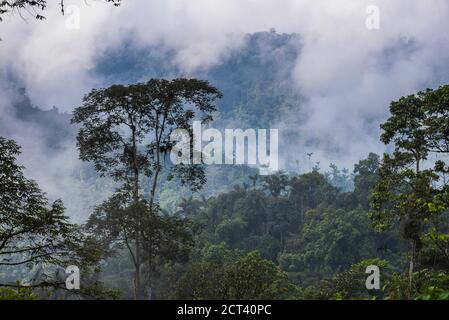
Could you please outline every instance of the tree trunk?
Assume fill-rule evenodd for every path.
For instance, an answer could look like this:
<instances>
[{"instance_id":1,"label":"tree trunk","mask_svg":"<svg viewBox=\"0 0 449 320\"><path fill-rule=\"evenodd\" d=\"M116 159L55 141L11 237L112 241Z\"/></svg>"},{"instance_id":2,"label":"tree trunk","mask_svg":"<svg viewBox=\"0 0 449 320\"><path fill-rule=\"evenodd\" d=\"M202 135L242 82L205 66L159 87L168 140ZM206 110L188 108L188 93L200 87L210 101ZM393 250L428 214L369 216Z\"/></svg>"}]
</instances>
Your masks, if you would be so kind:
<instances>
[{"instance_id":1,"label":"tree trunk","mask_svg":"<svg viewBox=\"0 0 449 320\"><path fill-rule=\"evenodd\" d=\"M140 236L141 228L139 218L139 212L137 211L135 216L137 220L136 223L136 231L135 229L136 236L135 243L136 249L135 258L136 256L135 273L135 299L138 300L142 298L141 272L141 260L140 255L141 249ZM139 201L139 170L137 162L137 154L138 154L136 138L136 129L133 125L132 130L132 157L133 155L132 163L134 184L133 185L133 202L137 205Z\"/></svg>"},{"instance_id":2,"label":"tree trunk","mask_svg":"<svg viewBox=\"0 0 449 320\"><path fill-rule=\"evenodd\" d=\"M411 253L409 267L409 293L408 298L410 299L412 298L413 284L413 274L415 265L416 251L416 241L417 240L413 239L411 241Z\"/></svg>"},{"instance_id":3,"label":"tree trunk","mask_svg":"<svg viewBox=\"0 0 449 320\"><path fill-rule=\"evenodd\" d=\"M138 238L136 240L136 257L135 276L135 299L140 301L141 297L141 275L140 250L140 242Z\"/></svg>"},{"instance_id":4,"label":"tree trunk","mask_svg":"<svg viewBox=\"0 0 449 320\"><path fill-rule=\"evenodd\" d=\"M412 238L411 241L411 251L409 267L409 297L407 298L411 299L413 294L413 275L415 266L416 256L416 248L417 242L416 238ZM421 158L419 152L416 152L416 157L415 155L416 163L416 177L417 179L420 173L420 164ZM412 219L416 219L413 215L409 218ZM416 193L419 190L415 190ZM416 213L416 216L418 216L418 213Z\"/></svg>"}]
</instances>

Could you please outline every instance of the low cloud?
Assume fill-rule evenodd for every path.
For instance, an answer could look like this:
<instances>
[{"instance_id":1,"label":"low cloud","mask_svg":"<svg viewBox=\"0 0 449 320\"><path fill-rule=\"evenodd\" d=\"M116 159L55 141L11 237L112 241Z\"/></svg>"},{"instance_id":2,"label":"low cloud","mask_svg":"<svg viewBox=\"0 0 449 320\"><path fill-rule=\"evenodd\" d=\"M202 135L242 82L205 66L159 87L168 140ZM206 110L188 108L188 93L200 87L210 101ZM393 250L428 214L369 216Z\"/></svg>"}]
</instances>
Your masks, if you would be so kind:
<instances>
[{"instance_id":1,"label":"low cloud","mask_svg":"<svg viewBox=\"0 0 449 320\"><path fill-rule=\"evenodd\" d=\"M348 167L371 151L381 152L385 149L378 141L380 122L387 118L389 101L428 87L434 87L449 81L449 3L444 0L414 1L398 0L357 1L347 0L320 1L312 0L198 0L194 1L176 0L123 1L123 5L118 8L99 1L88 2L73 0L66 5L78 5L80 10L80 30L67 30L66 21L71 15L61 16L56 0L48 9L46 21L38 22L29 17L25 21L16 15L1 23L0 62L0 81L7 82L13 77L26 87L33 102L46 110L54 105L68 112L81 103L81 97L93 87L101 86L105 82L93 72L97 61L108 50L119 47L130 38L135 46L141 48L158 46L175 51L172 62L187 73L218 64L229 55L241 48L245 34L275 28L279 32L300 34L302 48L295 67L291 72L291 84L304 98L304 102L277 126L290 136L283 160L286 167L294 167L295 160L299 160L303 168L311 167L306 152L315 152L311 161L321 161L322 168L331 162ZM380 30L368 30L364 24L368 16L366 10L372 4L380 9ZM75 151L71 145L51 163L56 168L61 161L70 166L77 166ZM31 162L40 163L39 142L33 139L25 154ZM53 179L54 175L36 171L31 173L40 180ZM54 182L47 192L56 192L61 186ZM24 131L18 124L17 130L29 137L35 137L33 133ZM3 116L7 104L3 95L0 111Z\"/></svg>"}]
</instances>

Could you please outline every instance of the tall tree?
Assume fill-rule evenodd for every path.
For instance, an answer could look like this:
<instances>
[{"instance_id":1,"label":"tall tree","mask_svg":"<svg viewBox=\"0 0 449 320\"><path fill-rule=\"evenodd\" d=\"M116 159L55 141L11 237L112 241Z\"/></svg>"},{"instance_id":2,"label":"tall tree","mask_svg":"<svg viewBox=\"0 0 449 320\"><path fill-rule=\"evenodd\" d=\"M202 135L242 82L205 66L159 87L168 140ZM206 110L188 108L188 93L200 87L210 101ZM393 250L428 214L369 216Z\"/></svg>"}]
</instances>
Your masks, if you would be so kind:
<instances>
[{"instance_id":1,"label":"tall tree","mask_svg":"<svg viewBox=\"0 0 449 320\"><path fill-rule=\"evenodd\" d=\"M357 205L360 205L364 209L368 210L370 207L370 201L369 201L372 190L378 181L379 177L378 172L380 164L380 156L374 153L369 153L367 158L359 161L354 168L354 194Z\"/></svg>"},{"instance_id":2,"label":"tall tree","mask_svg":"<svg viewBox=\"0 0 449 320\"><path fill-rule=\"evenodd\" d=\"M293 178L291 184L291 189L289 198L293 206L297 213L299 224L303 223L305 212L311 208L315 208L322 203L331 204L335 202L338 194L338 189L331 185L325 176L316 171Z\"/></svg>"},{"instance_id":3,"label":"tall tree","mask_svg":"<svg viewBox=\"0 0 449 320\"><path fill-rule=\"evenodd\" d=\"M124 227L133 230L126 233L133 245L128 247L135 267L135 298L142 298L141 271L143 250L148 246L141 242L148 240L144 229L150 213L154 215L159 209L156 201L159 178L164 167L169 168L168 178L178 177L182 183L190 185L193 190L199 190L205 182L204 170L198 165L172 165L166 161L165 156L174 147L170 137L174 130L181 129L191 132L191 122L198 117L204 124L212 121L212 113L216 111L215 102L222 94L207 82L193 79L158 80L154 79L149 82L126 86L115 85L105 89L94 90L85 97L83 106L75 109L72 122L82 124L77 138L81 160L92 161L100 174L110 176L122 184L120 193L129 195L131 199L129 206L131 211ZM140 178L149 179L149 191L144 196L141 187ZM193 145L191 145L191 157L193 154Z\"/></svg>"},{"instance_id":4,"label":"tall tree","mask_svg":"<svg viewBox=\"0 0 449 320\"><path fill-rule=\"evenodd\" d=\"M448 190L445 180L447 173L447 168L443 160L447 150L444 149L446 137L442 134L448 127L448 119L445 114L449 111L449 106L447 102L447 87L436 90L427 90L414 95L404 97L390 104L391 117L381 126L383 132L380 141L394 146L394 153L385 155L379 171L379 180L374 190L372 200L373 214L377 227L384 229L397 221L401 223L404 238L410 241L409 285L411 296L413 274L419 253L422 247L422 238L434 219L448 208Z\"/></svg>"},{"instance_id":5,"label":"tall tree","mask_svg":"<svg viewBox=\"0 0 449 320\"><path fill-rule=\"evenodd\" d=\"M281 196L281 195L288 187L290 182L290 178L289 177L285 172L281 171L271 175L265 176L262 177L263 187L264 190L268 190L272 196L276 198Z\"/></svg>"},{"instance_id":6,"label":"tall tree","mask_svg":"<svg viewBox=\"0 0 449 320\"><path fill-rule=\"evenodd\" d=\"M27 179L23 173L23 167L16 163L17 157L20 153L20 147L13 141L0 137L0 268L19 268L26 265L60 265L68 260L78 243L75 226L69 223L69 219L64 213L64 207L60 200L50 203L34 181Z\"/></svg>"}]
</instances>

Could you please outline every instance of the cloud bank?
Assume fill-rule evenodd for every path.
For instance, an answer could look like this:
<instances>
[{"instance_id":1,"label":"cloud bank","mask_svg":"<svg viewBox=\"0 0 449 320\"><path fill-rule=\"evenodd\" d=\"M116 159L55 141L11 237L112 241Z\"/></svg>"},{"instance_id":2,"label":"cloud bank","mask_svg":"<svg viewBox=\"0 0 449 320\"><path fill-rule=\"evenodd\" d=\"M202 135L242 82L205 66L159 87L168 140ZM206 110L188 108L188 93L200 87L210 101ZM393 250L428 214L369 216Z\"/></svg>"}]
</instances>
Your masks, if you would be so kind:
<instances>
[{"instance_id":1,"label":"cloud bank","mask_svg":"<svg viewBox=\"0 0 449 320\"><path fill-rule=\"evenodd\" d=\"M301 34L302 49L291 72L291 85L305 98L305 102L277 126L282 130L292 132L295 139L288 142L289 147L283 157L285 167L297 160L306 163L306 152L315 152L314 160L322 162L322 167L331 162L348 167L371 151L381 153L385 149L378 141L379 125L388 115L388 105L391 100L427 87L434 87L449 81L449 3L444 0L415 1L399 0L356 1L350 0L319 1L315 0L150 0L146 1L124 0L122 7L116 8L100 1L67 1L67 6L78 5L62 17L56 1L50 3L46 22L37 22L29 18L25 21L17 16L8 17L0 26L0 61L1 81L7 82L11 75L25 85L33 102L43 108L50 108L55 105L68 112L80 103L82 95L93 87L101 86L104 81L93 72L97 60L108 50L119 46L129 38L139 47L159 46L172 49L176 52L172 62L187 73L199 69L203 69L218 63L241 47L245 34L275 28L278 32ZM373 5L379 7L380 23L378 31L366 28L367 7ZM79 29L67 29L67 19L73 19L79 9ZM297 116L301 112L305 118Z\"/></svg>"}]
</instances>

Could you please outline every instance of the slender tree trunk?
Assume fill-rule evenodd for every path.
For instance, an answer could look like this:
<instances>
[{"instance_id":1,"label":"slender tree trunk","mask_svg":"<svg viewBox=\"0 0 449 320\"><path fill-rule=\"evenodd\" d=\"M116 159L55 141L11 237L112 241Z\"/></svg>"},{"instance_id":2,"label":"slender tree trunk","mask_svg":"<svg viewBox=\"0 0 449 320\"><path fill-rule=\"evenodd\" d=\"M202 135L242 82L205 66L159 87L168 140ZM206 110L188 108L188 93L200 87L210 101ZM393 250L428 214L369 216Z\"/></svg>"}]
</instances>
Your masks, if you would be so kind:
<instances>
[{"instance_id":1,"label":"slender tree trunk","mask_svg":"<svg viewBox=\"0 0 449 320\"><path fill-rule=\"evenodd\" d=\"M154 203L155 194L157 186L159 171L160 173L159 155L159 153L157 156L158 160L157 167L155 171L154 176L153 182L150 194L150 206L151 210Z\"/></svg>"},{"instance_id":2,"label":"slender tree trunk","mask_svg":"<svg viewBox=\"0 0 449 320\"><path fill-rule=\"evenodd\" d=\"M409 297L407 298L411 299L413 294L413 275L415 267L416 257L416 246L417 242L416 238L412 238L411 241L411 249L409 267ZM418 178L420 171L420 162L421 160L419 152L416 152L415 158L416 160L416 178ZM411 216L410 219L415 219L415 217ZM419 190L415 190L415 192L417 191ZM415 235L418 236L420 235Z\"/></svg>"},{"instance_id":3,"label":"slender tree trunk","mask_svg":"<svg viewBox=\"0 0 449 320\"><path fill-rule=\"evenodd\" d=\"M148 262L147 279L146 278L147 284L147 290L146 295L148 300L151 300L153 295L152 294L152 269L153 271L152 264L152 258L151 253L148 258ZM146 248L145 251L147 252L151 252L151 248ZM149 241L151 247L152 240L151 237L148 239Z\"/></svg>"},{"instance_id":4,"label":"slender tree trunk","mask_svg":"<svg viewBox=\"0 0 449 320\"><path fill-rule=\"evenodd\" d=\"M137 154L138 154L136 138L136 130L133 126L132 131L132 149L133 147L132 153L132 157L133 157L132 161L133 177L134 181L133 190L133 199L136 205L138 203L139 199L139 170L137 162Z\"/></svg>"},{"instance_id":5,"label":"slender tree trunk","mask_svg":"<svg viewBox=\"0 0 449 320\"><path fill-rule=\"evenodd\" d=\"M156 126L155 130L156 144L156 168L154 174L152 186L150 193L150 209L151 211L154 203L154 202L157 186L158 179L161 168L160 148L160 144L163 132L164 132L165 120L165 116L163 119L161 125L160 123L159 114L157 114L156 117Z\"/></svg>"},{"instance_id":6,"label":"slender tree trunk","mask_svg":"<svg viewBox=\"0 0 449 320\"><path fill-rule=\"evenodd\" d=\"M412 298L413 284L413 276L415 264L416 252L416 241L417 240L413 239L411 241L411 253L409 267L409 293L408 298L410 299Z\"/></svg>"},{"instance_id":7,"label":"slender tree trunk","mask_svg":"<svg viewBox=\"0 0 449 320\"><path fill-rule=\"evenodd\" d=\"M135 245L136 249L135 256L136 260L135 271L135 299L137 300L141 299L142 288L141 281L141 251L140 234L141 230L140 221L140 217L139 212L136 212L136 228L135 232L136 234ZM132 152L133 160L132 158L133 177L134 181L133 186L133 198L134 204L138 205L139 199L139 170L137 162L137 154L138 154L136 138L136 130L134 126L132 128Z\"/></svg>"},{"instance_id":8,"label":"slender tree trunk","mask_svg":"<svg viewBox=\"0 0 449 320\"><path fill-rule=\"evenodd\" d=\"M141 299L141 271L140 246L140 242L139 235L136 240L136 257L135 276L135 299L137 300Z\"/></svg>"}]
</instances>

